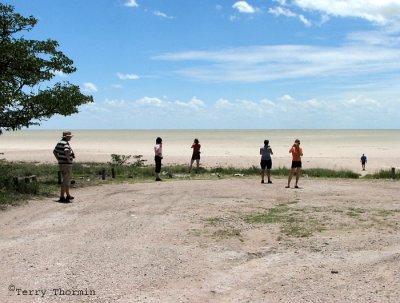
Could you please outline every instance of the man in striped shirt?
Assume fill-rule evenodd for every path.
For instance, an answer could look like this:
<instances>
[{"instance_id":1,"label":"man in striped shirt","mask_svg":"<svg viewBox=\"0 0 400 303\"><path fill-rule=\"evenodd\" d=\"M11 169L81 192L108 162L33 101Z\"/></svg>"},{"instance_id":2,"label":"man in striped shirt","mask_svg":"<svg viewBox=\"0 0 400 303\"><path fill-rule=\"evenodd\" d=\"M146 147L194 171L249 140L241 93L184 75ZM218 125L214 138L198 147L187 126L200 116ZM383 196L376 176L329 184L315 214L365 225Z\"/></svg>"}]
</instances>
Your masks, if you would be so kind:
<instances>
[{"instance_id":1,"label":"man in striped shirt","mask_svg":"<svg viewBox=\"0 0 400 303\"><path fill-rule=\"evenodd\" d=\"M57 160L59 165L59 169L62 174L63 180L61 186L61 190L59 202L68 203L75 198L71 196L69 191L70 183L71 183L72 167L73 160L75 157L74 153L70 146L69 142L73 136L70 131L64 131L61 140L57 144L53 151L53 153Z\"/></svg>"}]
</instances>

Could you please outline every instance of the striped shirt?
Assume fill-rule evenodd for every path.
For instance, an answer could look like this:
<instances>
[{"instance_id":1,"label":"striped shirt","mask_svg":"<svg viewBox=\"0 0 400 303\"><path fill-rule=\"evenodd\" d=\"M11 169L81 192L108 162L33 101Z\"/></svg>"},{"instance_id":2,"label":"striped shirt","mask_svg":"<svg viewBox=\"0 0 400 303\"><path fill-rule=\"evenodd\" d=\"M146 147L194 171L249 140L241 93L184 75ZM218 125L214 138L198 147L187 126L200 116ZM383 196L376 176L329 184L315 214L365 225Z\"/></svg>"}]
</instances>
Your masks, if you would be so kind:
<instances>
[{"instance_id":1,"label":"striped shirt","mask_svg":"<svg viewBox=\"0 0 400 303\"><path fill-rule=\"evenodd\" d=\"M54 152L58 161L59 164L72 164L73 158L74 158L74 154L70 146L68 141L62 140L58 142L54 150ZM68 162L66 154L68 153L69 151L70 157L69 156L70 162Z\"/></svg>"}]
</instances>

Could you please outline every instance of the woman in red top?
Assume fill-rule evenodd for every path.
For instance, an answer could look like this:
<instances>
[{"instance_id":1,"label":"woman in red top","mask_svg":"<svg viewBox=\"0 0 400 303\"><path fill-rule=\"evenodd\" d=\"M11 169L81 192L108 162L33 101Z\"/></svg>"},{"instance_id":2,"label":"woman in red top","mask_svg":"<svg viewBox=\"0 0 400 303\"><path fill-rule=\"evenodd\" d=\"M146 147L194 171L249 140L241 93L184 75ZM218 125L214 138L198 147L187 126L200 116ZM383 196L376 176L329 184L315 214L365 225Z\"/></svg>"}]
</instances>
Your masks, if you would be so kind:
<instances>
[{"instance_id":1,"label":"woman in red top","mask_svg":"<svg viewBox=\"0 0 400 303\"><path fill-rule=\"evenodd\" d=\"M191 162L189 170L189 174L191 172L192 166L195 160L196 160L197 170L196 168L196 173L198 172L200 159L200 150L201 146L198 139L194 139L194 142L191 147L193 150L192 159L191 157Z\"/></svg>"},{"instance_id":2,"label":"woman in red top","mask_svg":"<svg viewBox=\"0 0 400 303\"><path fill-rule=\"evenodd\" d=\"M296 138L295 142L288 152L292 154L292 161L291 170L288 179L288 184L286 188L290 188L291 179L296 171L296 179L295 188L300 188L298 187L298 183L300 176L300 172L302 165L301 160L301 156L303 156L303 152L301 147L300 149L300 140Z\"/></svg>"}]
</instances>

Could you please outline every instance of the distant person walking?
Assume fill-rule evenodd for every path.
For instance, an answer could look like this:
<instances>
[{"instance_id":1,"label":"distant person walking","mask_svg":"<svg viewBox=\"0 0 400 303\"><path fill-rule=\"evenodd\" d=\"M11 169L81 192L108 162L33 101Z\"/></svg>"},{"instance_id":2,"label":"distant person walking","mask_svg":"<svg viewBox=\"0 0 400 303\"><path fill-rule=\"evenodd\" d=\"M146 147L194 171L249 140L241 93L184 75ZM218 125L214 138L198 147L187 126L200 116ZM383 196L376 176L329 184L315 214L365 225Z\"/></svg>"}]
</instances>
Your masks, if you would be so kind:
<instances>
[{"instance_id":1,"label":"distant person walking","mask_svg":"<svg viewBox=\"0 0 400 303\"><path fill-rule=\"evenodd\" d=\"M154 146L155 158L154 156L155 164L155 173L156 177L155 181L162 181L161 177L160 179L161 166L162 166L161 162L163 158L162 151L162 139L159 137L157 137L156 141L156 145Z\"/></svg>"},{"instance_id":2,"label":"distant person walking","mask_svg":"<svg viewBox=\"0 0 400 303\"><path fill-rule=\"evenodd\" d=\"M190 174L194 161L196 161L196 173L198 173L200 160L200 150L201 146L198 139L194 139L194 142L191 147L193 150L192 156L190 164L189 172Z\"/></svg>"},{"instance_id":3,"label":"distant person walking","mask_svg":"<svg viewBox=\"0 0 400 303\"><path fill-rule=\"evenodd\" d=\"M62 175L62 180L60 196L58 202L64 203L68 203L75 198L70 195L70 190L69 192L70 187L72 172L72 166L75 155L69 143L73 136L70 131L64 131L61 139L56 145L53 151L53 153L57 160L59 165L59 170Z\"/></svg>"},{"instance_id":4,"label":"distant person walking","mask_svg":"<svg viewBox=\"0 0 400 303\"><path fill-rule=\"evenodd\" d=\"M260 161L261 171L261 183L264 183L265 172L267 173L268 183L272 185L271 176L272 161L271 156L273 153L271 148L269 145L269 140L265 140L264 142L264 146L260 148L261 162Z\"/></svg>"},{"instance_id":5,"label":"distant person walking","mask_svg":"<svg viewBox=\"0 0 400 303\"><path fill-rule=\"evenodd\" d=\"M360 160L362 166L362 170L365 171L365 166L367 162L367 158L364 153L361 157Z\"/></svg>"},{"instance_id":6,"label":"distant person walking","mask_svg":"<svg viewBox=\"0 0 400 303\"><path fill-rule=\"evenodd\" d=\"M291 170L288 179L288 184L285 188L290 188L290 184L294 173L296 173L296 177L295 188L300 188L298 187L298 183L300 176L300 172L302 165L301 158L303 155L303 151L301 147L300 146L300 140L296 138L295 142L288 152L292 154L292 161Z\"/></svg>"}]
</instances>

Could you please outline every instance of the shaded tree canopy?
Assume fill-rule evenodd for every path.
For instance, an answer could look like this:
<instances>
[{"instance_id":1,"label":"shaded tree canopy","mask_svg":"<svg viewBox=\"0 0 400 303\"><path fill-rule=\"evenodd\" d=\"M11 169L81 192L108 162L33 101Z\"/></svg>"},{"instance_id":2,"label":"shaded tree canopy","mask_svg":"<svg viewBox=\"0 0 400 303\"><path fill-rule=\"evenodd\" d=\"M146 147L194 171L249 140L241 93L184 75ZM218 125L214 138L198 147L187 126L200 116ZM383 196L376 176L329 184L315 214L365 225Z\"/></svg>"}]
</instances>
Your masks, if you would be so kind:
<instances>
[{"instance_id":1,"label":"shaded tree canopy","mask_svg":"<svg viewBox=\"0 0 400 303\"><path fill-rule=\"evenodd\" d=\"M58 42L50 39L43 41L25 39L21 32L28 32L36 25L37 21L33 16L25 17L14 11L14 7L0 3L0 126L0 135L3 130L15 130L34 125L39 125L41 121L57 114L67 116L78 112L78 106L88 103L93 102L93 97L82 94L79 87L68 82L58 83L43 89L40 84L45 83L53 78L57 72L70 74L76 71L72 60L56 49L60 46Z\"/></svg>"}]
</instances>

